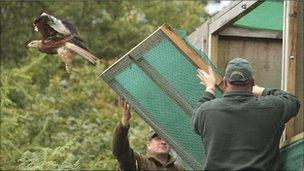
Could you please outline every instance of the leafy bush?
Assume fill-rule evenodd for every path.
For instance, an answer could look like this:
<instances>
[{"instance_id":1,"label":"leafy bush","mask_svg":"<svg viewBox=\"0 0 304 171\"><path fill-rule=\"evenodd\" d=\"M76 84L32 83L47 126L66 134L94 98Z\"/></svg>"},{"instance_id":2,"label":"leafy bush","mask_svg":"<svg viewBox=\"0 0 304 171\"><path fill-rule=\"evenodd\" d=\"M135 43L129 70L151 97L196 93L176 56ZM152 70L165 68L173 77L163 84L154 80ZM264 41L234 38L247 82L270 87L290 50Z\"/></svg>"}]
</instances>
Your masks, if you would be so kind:
<instances>
[{"instance_id":1,"label":"leafy bush","mask_svg":"<svg viewBox=\"0 0 304 171\"><path fill-rule=\"evenodd\" d=\"M116 124L120 120L121 112L117 104L117 96L113 91L104 81L100 80L97 76L104 68L103 64L96 69L89 65L78 63L70 77L65 74L64 65L52 56L46 56L38 53L38 56L29 56L28 61L20 68L14 68L1 71L1 169L23 169L27 170L54 169L115 169L116 165L116 160L112 157L111 144L113 130ZM145 134L138 134L135 130L147 130L146 125L138 116L133 115L133 119L130 140L137 151L145 153Z\"/></svg>"}]
</instances>

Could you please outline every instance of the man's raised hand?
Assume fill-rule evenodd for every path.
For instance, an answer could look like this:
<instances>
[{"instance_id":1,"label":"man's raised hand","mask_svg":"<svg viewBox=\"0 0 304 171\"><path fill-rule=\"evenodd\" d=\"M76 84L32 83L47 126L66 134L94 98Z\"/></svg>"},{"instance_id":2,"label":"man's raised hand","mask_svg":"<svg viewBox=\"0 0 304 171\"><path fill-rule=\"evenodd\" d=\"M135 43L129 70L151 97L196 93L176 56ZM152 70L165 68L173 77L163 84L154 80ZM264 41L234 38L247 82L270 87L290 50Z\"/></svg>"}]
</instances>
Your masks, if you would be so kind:
<instances>
[{"instance_id":1,"label":"man's raised hand","mask_svg":"<svg viewBox=\"0 0 304 171\"><path fill-rule=\"evenodd\" d=\"M119 102L120 105L123 111L122 119L121 121L122 125L127 127L129 125L130 117L131 119L130 107L128 103L127 103L123 97L120 97Z\"/></svg>"},{"instance_id":2,"label":"man's raised hand","mask_svg":"<svg viewBox=\"0 0 304 171\"><path fill-rule=\"evenodd\" d=\"M198 69L198 73L197 76L199 77L200 81L201 84L206 86L206 91L211 92L209 93L215 94L216 76L215 78L214 72L211 66L208 66L208 73L207 73L204 71L200 69Z\"/></svg>"}]
</instances>

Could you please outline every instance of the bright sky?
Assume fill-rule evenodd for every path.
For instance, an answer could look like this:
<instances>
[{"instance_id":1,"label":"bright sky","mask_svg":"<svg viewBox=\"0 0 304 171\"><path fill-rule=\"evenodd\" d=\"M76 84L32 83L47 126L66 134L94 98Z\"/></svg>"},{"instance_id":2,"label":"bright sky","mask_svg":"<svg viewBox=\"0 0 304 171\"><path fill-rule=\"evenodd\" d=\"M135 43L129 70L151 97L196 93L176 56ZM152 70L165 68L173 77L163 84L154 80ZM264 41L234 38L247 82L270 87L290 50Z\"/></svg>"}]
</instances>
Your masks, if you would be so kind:
<instances>
[{"instance_id":1,"label":"bright sky","mask_svg":"<svg viewBox=\"0 0 304 171\"><path fill-rule=\"evenodd\" d=\"M205 10L209 15L213 15L221 10L225 7L229 5L231 1L225 1L221 0L220 3L213 1L209 1L206 7L205 6Z\"/></svg>"}]
</instances>

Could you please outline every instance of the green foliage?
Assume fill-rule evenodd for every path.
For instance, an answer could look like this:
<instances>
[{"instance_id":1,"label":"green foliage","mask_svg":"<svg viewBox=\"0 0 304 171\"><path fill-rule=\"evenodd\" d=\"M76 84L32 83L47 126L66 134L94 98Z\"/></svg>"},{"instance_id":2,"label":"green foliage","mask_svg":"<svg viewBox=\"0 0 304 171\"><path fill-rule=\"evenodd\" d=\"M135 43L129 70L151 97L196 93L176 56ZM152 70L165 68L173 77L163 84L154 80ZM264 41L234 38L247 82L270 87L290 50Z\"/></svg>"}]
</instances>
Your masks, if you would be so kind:
<instances>
[{"instance_id":1,"label":"green foliage","mask_svg":"<svg viewBox=\"0 0 304 171\"><path fill-rule=\"evenodd\" d=\"M55 169L112 170L116 169L117 163L112 154L111 147L112 136L114 127L121 117L121 111L117 104L117 94L103 81L97 77L108 65L105 58L100 66L94 68L79 56L75 59L73 71L70 77L65 71L64 64L55 56L47 55L25 48L26 43L34 39L39 39L40 35L34 32L32 25L32 20L44 11L59 17L63 17L75 23L79 29L80 35L85 41L90 49L98 56L109 59L121 56L142 40L163 23L166 22L177 28L183 28L190 32L204 19L203 6L200 1L149 1L145 3L138 1L40 1L29 2L1 1L1 100L0 104L1 142L0 166L1 170L50 170ZM138 115L133 114L129 137L132 146L140 153L146 153L146 135L148 131L148 126Z\"/></svg>"},{"instance_id":2,"label":"green foliage","mask_svg":"<svg viewBox=\"0 0 304 171\"><path fill-rule=\"evenodd\" d=\"M112 155L111 148L111 143L113 130L121 115L121 111L116 104L117 96L102 80L98 80L97 76L100 70L105 70L103 65L95 70L90 66L85 64L80 64L74 68L72 75L69 77L65 74L64 65L55 65L59 62L50 56L38 55L38 58L33 56L22 68L15 68L4 70L1 74L1 163L1 169L28 169L32 170L49 169L115 169L116 162ZM133 115L133 121L135 129L131 131L130 142L143 153L145 152L145 136L133 131L139 130L147 130L147 125L137 115ZM42 73L46 73L51 76L44 75L49 78L48 83L37 81L37 75L40 75L38 80L45 79ZM45 72L43 68L53 68Z\"/></svg>"}]
</instances>

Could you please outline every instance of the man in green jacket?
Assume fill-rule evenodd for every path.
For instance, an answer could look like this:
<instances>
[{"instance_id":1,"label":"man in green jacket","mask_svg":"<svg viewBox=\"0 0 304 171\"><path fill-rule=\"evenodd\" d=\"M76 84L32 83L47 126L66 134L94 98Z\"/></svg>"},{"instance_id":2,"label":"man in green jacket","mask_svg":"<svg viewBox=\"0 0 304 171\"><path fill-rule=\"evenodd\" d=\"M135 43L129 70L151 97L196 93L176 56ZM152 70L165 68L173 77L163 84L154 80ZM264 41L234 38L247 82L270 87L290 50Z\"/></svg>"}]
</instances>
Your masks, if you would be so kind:
<instances>
[{"instance_id":1,"label":"man in green jacket","mask_svg":"<svg viewBox=\"0 0 304 171\"><path fill-rule=\"evenodd\" d=\"M181 166L175 163L176 159L175 159L169 154L170 150L170 145L161 137L157 133L152 130L151 129L148 136L147 147L147 155L142 155L137 153L130 147L128 138L129 122L131 118L130 108L126 101L121 98L120 100L120 104L123 109L123 113L121 121L117 125L114 132L113 139L113 154L119 163L119 168L122 170L184 170Z\"/></svg>"},{"instance_id":2,"label":"man in green jacket","mask_svg":"<svg viewBox=\"0 0 304 171\"><path fill-rule=\"evenodd\" d=\"M200 101L201 103L192 119L194 131L201 136L204 145L205 153L205 170L276 170L280 169L280 159L279 142L286 122L298 113L300 106L298 99L293 95L278 89L268 89L255 85L252 68L250 64L247 60L240 58L235 58L229 62L226 69L224 78L225 92L222 98L215 99L215 77L212 68L209 66L209 74L198 69L198 76L202 83L207 87L203 97Z\"/></svg>"}]
</instances>

